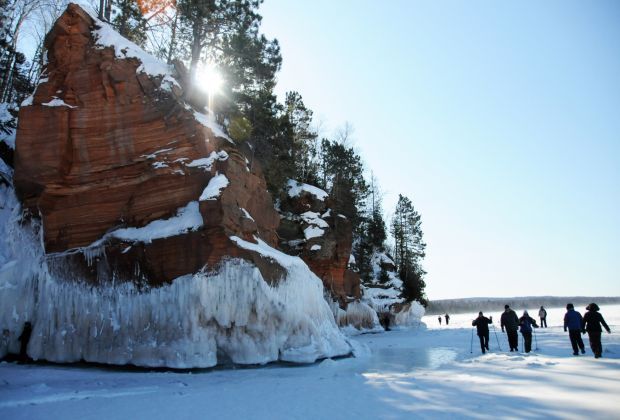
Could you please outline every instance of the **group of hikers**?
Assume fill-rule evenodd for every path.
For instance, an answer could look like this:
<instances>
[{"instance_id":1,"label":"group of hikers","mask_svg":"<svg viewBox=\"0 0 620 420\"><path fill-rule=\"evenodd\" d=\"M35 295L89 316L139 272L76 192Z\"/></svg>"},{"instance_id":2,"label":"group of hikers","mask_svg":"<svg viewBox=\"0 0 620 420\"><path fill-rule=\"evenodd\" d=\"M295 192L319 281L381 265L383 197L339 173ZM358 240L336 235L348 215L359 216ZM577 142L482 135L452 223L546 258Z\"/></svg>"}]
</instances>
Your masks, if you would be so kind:
<instances>
[{"instance_id":1,"label":"group of hikers","mask_svg":"<svg viewBox=\"0 0 620 420\"><path fill-rule=\"evenodd\" d=\"M573 303L568 303L566 307L567 311L564 317L564 332L568 331L570 340L573 350L573 355L585 354L585 347L581 335L587 332L591 348L595 358L602 358L602 346L601 342L602 326L608 333L612 332L600 313L600 309L596 303L589 304L586 308L586 313L583 317L574 307ZM522 333L524 351L528 354L531 350L533 328L539 327L535 320L525 310L520 317L506 304L500 320L501 330L507 334L508 342L511 352L518 351L518 331ZM480 311L478 317L472 321L472 326L476 327L477 332L480 342L481 349L483 354L489 350L489 325L493 322L492 317L486 318ZM538 313L541 321L541 326L547 327L546 317L547 313L542 305Z\"/></svg>"},{"instance_id":2,"label":"group of hikers","mask_svg":"<svg viewBox=\"0 0 620 420\"><path fill-rule=\"evenodd\" d=\"M448 313L444 314L445 320L446 325L450 325L449 324L450 317ZM442 323L442 315L438 316L438 321L440 326Z\"/></svg>"}]
</instances>

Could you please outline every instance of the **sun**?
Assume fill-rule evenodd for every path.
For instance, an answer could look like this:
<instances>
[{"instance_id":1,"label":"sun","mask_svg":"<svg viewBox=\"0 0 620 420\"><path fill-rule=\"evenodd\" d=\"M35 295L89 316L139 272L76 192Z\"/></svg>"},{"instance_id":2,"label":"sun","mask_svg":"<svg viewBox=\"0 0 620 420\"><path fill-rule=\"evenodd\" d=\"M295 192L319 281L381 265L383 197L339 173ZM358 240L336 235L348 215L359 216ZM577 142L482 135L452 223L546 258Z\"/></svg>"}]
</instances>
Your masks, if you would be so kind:
<instances>
[{"instance_id":1,"label":"sun","mask_svg":"<svg viewBox=\"0 0 620 420\"><path fill-rule=\"evenodd\" d=\"M214 65L210 64L204 64L198 71L196 75L196 81L201 90L206 92L211 95L216 94L220 92L224 84L224 79L222 75Z\"/></svg>"}]
</instances>

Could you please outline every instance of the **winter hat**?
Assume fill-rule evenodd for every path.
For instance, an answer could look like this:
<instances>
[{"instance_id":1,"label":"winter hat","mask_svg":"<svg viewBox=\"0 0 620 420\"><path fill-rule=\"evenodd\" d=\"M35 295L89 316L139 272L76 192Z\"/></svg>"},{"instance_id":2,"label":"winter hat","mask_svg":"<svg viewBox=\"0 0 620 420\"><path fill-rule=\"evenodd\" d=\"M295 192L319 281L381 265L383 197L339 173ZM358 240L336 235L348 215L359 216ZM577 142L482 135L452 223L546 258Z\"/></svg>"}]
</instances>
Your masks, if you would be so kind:
<instances>
[{"instance_id":1,"label":"winter hat","mask_svg":"<svg viewBox=\"0 0 620 420\"><path fill-rule=\"evenodd\" d=\"M528 312L527 311L526 309L523 314L525 316L529 316Z\"/></svg>"},{"instance_id":2,"label":"winter hat","mask_svg":"<svg viewBox=\"0 0 620 420\"><path fill-rule=\"evenodd\" d=\"M505 309L509 309L509 305L505 305Z\"/></svg>"},{"instance_id":3,"label":"winter hat","mask_svg":"<svg viewBox=\"0 0 620 420\"><path fill-rule=\"evenodd\" d=\"M570 309L574 309L574 305L572 303L568 303L566 306L567 311L568 310Z\"/></svg>"},{"instance_id":4,"label":"winter hat","mask_svg":"<svg viewBox=\"0 0 620 420\"><path fill-rule=\"evenodd\" d=\"M479 313L479 316L482 316L483 314L483 313L481 310Z\"/></svg>"},{"instance_id":5,"label":"winter hat","mask_svg":"<svg viewBox=\"0 0 620 420\"><path fill-rule=\"evenodd\" d=\"M601 310L600 309L596 303L590 303L586 308L586 310L597 311Z\"/></svg>"}]
</instances>

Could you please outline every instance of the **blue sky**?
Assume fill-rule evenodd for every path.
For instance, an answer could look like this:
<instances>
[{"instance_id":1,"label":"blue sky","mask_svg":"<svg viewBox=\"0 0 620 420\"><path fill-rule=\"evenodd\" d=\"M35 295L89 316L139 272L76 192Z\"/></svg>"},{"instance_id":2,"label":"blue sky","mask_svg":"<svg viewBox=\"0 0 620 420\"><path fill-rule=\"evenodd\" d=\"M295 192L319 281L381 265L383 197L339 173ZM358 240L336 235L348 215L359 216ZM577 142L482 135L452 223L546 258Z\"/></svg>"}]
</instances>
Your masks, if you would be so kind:
<instances>
[{"instance_id":1,"label":"blue sky","mask_svg":"<svg viewBox=\"0 0 620 420\"><path fill-rule=\"evenodd\" d=\"M620 295L620 23L620 1L458 1L266 0L262 7L263 31L281 42L284 60L277 91L297 90L329 132L349 121L354 127L355 146L385 191L384 206L390 214L399 193L409 196L422 216L427 249L427 292L430 299L479 296L544 295Z\"/></svg>"}]
</instances>

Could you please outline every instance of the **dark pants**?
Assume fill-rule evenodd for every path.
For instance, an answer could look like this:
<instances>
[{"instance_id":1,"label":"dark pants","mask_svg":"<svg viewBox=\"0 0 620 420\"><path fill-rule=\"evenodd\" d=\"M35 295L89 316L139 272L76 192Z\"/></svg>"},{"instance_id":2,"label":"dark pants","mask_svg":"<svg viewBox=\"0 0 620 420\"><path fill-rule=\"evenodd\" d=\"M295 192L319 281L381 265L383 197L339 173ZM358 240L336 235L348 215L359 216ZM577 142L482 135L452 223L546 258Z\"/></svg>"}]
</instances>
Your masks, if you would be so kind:
<instances>
[{"instance_id":1,"label":"dark pants","mask_svg":"<svg viewBox=\"0 0 620 420\"><path fill-rule=\"evenodd\" d=\"M596 358L597 357L601 357L602 353L601 335L602 331L588 331L590 346Z\"/></svg>"},{"instance_id":2,"label":"dark pants","mask_svg":"<svg viewBox=\"0 0 620 420\"><path fill-rule=\"evenodd\" d=\"M578 354L578 350L584 351L585 348L584 343L581 337L581 331L572 329L573 330L569 330L569 336L573 350L574 354Z\"/></svg>"},{"instance_id":3,"label":"dark pants","mask_svg":"<svg viewBox=\"0 0 620 420\"><path fill-rule=\"evenodd\" d=\"M532 336L532 332L522 332L522 334L524 341L524 349L526 353L529 353L531 350Z\"/></svg>"},{"instance_id":4,"label":"dark pants","mask_svg":"<svg viewBox=\"0 0 620 420\"><path fill-rule=\"evenodd\" d=\"M507 333L510 350L518 351L518 335L517 330L510 330L506 330Z\"/></svg>"},{"instance_id":5,"label":"dark pants","mask_svg":"<svg viewBox=\"0 0 620 420\"><path fill-rule=\"evenodd\" d=\"M489 332L485 332L487 333L478 334L478 335L480 342L482 353L485 353L486 350L489 350Z\"/></svg>"},{"instance_id":6,"label":"dark pants","mask_svg":"<svg viewBox=\"0 0 620 420\"><path fill-rule=\"evenodd\" d=\"M545 327L546 329L547 325L546 317L542 317L541 319L540 317L541 323L541 328Z\"/></svg>"}]
</instances>

